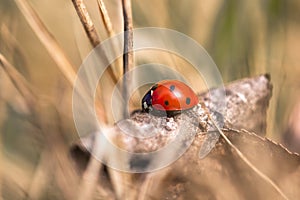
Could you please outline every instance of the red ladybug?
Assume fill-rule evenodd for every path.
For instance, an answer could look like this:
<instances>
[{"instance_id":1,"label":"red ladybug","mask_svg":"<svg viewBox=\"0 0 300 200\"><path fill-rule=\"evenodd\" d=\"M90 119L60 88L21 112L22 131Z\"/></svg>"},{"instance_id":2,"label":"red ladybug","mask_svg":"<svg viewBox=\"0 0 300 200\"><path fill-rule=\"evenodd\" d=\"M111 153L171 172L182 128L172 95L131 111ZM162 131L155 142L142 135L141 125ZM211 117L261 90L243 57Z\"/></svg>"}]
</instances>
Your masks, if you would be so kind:
<instances>
[{"instance_id":1,"label":"red ladybug","mask_svg":"<svg viewBox=\"0 0 300 200\"><path fill-rule=\"evenodd\" d=\"M191 88L184 83L177 80L165 80L157 83L146 93L142 100L142 106L143 110L147 112L166 113L169 115L173 115L192 108L198 104L198 97Z\"/></svg>"}]
</instances>

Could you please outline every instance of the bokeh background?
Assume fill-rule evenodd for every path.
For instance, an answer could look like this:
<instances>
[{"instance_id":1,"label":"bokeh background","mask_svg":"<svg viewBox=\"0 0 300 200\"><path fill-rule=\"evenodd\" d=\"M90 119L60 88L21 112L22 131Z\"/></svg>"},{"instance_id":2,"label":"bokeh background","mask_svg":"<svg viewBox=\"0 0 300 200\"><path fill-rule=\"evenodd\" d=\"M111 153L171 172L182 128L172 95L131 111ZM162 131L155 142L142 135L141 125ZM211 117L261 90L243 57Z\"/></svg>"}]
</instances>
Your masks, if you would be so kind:
<instances>
[{"instance_id":1,"label":"bokeh background","mask_svg":"<svg viewBox=\"0 0 300 200\"><path fill-rule=\"evenodd\" d=\"M279 142L283 142L284 134L292 132L296 134L296 130L300 123L300 109L297 105L300 101L300 69L299 65L300 57L300 1L294 0L254 0L250 1L228 0L218 0L212 1L196 0L132 0L133 27L158 27L174 29L187 35L194 39L206 49L217 65L225 83L238 79L266 73L270 73L273 86L273 95L269 107L267 137ZM43 164L47 148L47 134L52 135L58 128L63 140L62 144L66 149L77 137L72 119L71 100L72 88L28 24L13 0L0 0L0 52L24 77L30 84L37 96L41 97L42 101L52 102L57 108L60 118L55 122L56 128L49 126L47 131L41 134L39 128L34 124L35 119L28 115L30 108L24 103L24 99L15 88L5 72L0 67L0 182L0 199L19 199L33 193L37 195L42 199L60 199L64 192L52 176L54 172L51 167L45 168ZM38 15L60 45L65 53L77 70L84 59L92 49L73 6L71 0L28 0ZM115 34L123 31L121 1L115 0L105 1ZM102 41L109 37L100 17L96 1L90 0L85 2ZM164 55L154 53L151 59L158 62L184 70L184 63ZM139 104L138 95L132 101L132 108L137 108ZM190 78L194 87L200 91L197 80ZM48 178L40 184L40 176ZM47 112L43 112L43 117L48 118ZM57 145L54 140L52 145Z\"/></svg>"}]
</instances>

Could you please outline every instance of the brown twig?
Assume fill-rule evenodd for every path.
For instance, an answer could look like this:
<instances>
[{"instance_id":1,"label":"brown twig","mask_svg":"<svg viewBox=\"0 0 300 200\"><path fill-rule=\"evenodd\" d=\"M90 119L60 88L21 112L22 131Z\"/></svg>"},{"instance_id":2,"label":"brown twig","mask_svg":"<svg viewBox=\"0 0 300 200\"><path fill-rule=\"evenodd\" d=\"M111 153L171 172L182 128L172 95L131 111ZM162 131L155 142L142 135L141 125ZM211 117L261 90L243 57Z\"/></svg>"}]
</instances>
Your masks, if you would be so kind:
<instances>
[{"instance_id":1,"label":"brown twig","mask_svg":"<svg viewBox=\"0 0 300 200\"><path fill-rule=\"evenodd\" d=\"M15 0L19 8L25 17L25 18L33 30L47 50L50 55L56 63L62 73L70 83L72 87L74 83L74 82L76 78L76 73L73 66L69 60L66 56L64 52L52 35L47 29L36 13L28 3L26 0ZM106 121L106 119L105 114L100 115L102 121ZM103 110L104 106L100 104L98 104L99 110ZM81 91L80 91L84 96L84 92L82 89Z\"/></svg>"},{"instance_id":2,"label":"brown twig","mask_svg":"<svg viewBox=\"0 0 300 200\"><path fill-rule=\"evenodd\" d=\"M112 23L107 11L106 7L103 1L104 0L97 0L97 2L99 10L101 17L102 20L109 37L111 38L115 35L115 31L114 31ZM113 69L114 73L119 78L122 71L121 67L122 69L121 59L116 59ZM115 46L117 45L113 43L112 45L113 51L115 54L116 56L117 51ZM113 40L112 42L114 42Z\"/></svg>"},{"instance_id":3,"label":"brown twig","mask_svg":"<svg viewBox=\"0 0 300 200\"><path fill-rule=\"evenodd\" d=\"M98 34L96 30L93 22L89 14L83 1L81 0L72 0L73 4L78 15L84 28L87 35L89 39L91 44L94 48L98 46L100 43L101 42L99 38ZM114 83L115 84L116 84L118 79L112 70L111 66L109 67L108 68L108 72L110 76ZM104 59L104 62L109 63L105 52L102 51L102 49L98 48L99 52L99 55L103 55L102 59Z\"/></svg>"},{"instance_id":4,"label":"brown twig","mask_svg":"<svg viewBox=\"0 0 300 200\"><path fill-rule=\"evenodd\" d=\"M109 16L105 5L103 1L104 0L97 0L97 4L98 4L99 11L101 15L102 20L109 36L110 37L112 37L114 34L114 32L112 24Z\"/></svg>"},{"instance_id":5,"label":"brown twig","mask_svg":"<svg viewBox=\"0 0 300 200\"><path fill-rule=\"evenodd\" d=\"M80 185L80 189L78 193L78 199L90 199L92 196L97 184L99 178L99 174L101 171L102 164L99 161L92 157L89 162L87 167L82 178ZM78 15L80 19L86 33L89 39L91 44L94 48L98 46L100 44L100 40L96 30L94 24L91 19L85 5L82 0L72 0L73 4ZM109 67L108 70L109 73L111 78L113 79L114 83L117 83L117 79L113 72L111 67ZM107 61L107 57L105 53L106 52L101 51L102 49L99 49L100 51L99 55L103 55L102 59L106 59L104 60ZM108 16L106 12L104 15L101 11L102 16ZM104 110L104 107L102 105L101 110ZM104 5L105 4L102 4L102 9Z\"/></svg>"},{"instance_id":6,"label":"brown twig","mask_svg":"<svg viewBox=\"0 0 300 200\"><path fill-rule=\"evenodd\" d=\"M99 43L100 45L100 40L98 36L97 32L90 16L84 3L83 4L83 0L72 0L73 4L78 15L82 23L86 33L93 47L96 47Z\"/></svg>"},{"instance_id":7,"label":"brown twig","mask_svg":"<svg viewBox=\"0 0 300 200\"><path fill-rule=\"evenodd\" d=\"M78 199L90 199L95 189L97 184L96 184L99 178L99 172L100 174L102 164L99 161L92 157L89 161L88 165L85 171L80 184L80 188L78 192ZM91 44L94 48L98 46L100 44L100 40L97 32L84 3L82 0L72 0L75 9L78 15ZM109 73L115 84L117 81L117 79L112 71L111 67L109 67ZM101 52L101 55L103 55L103 59L107 60L107 58L105 52ZM104 110L104 105L103 107L102 105L100 110ZM102 121L106 121L108 120L104 117ZM105 114L102 115L105 116Z\"/></svg>"},{"instance_id":8,"label":"brown twig","mask_svg":"<svg viewBox=\"0 0 300 200\"><path fill-rule=\"evenodd\" d=\"M266 175L262 172L246 158L246 156L233 144L223 132L218 126L211 116L209 116L215 127L220 134L226 142L231 148L235 150L238 155L256 174L273 187L283 199L288 200L290 200L289 199L279 187L277 184Z\"/></svg>"},{"instance_id":9,"label":"brown twig","mask_svg":"<svg viewBox=\"0 0 300 200\"><path fill-rule=\"evenodd\" d=\"M18 7L23 14L25 18L34 32L45 47L50 55L56 63L59 68L68 81L73 85L76 75L74 68L62 49L58 44L58 43L53 36L47 29L36 13L26 0L15 0L16 3Z\"/></svg>"},{"instance_id":10,"label":"brown twig","mask_svg":"<svg viewBox=\"0 0 300 200\"><path fill-rule=\"evenodd\" d=\"M123 116L124 118L128 117L127 110L127 103L129 99L128 88L128 80L126 74L133 65L133 51L132 53L133 45L133 35L132 28L133 30L132 15L131 4L131 0L122 0L122 6L124 25L124 40L123 61L123 91L122 91L125 104L124 105L124 111Z\"/></svg>"},{"instance_id":11,"label":"brown twig","mask_svg":"<svg viewBox=\"0 0 300 200\"><path fill-rule=\"evenodd\" d=\"M86 33L90 41L91 45L95 48L97 47L97 51L99 56L100 56L104 63L109 63L110 65L109 67L108 65L107 72L108 72L110 77L114 84L118 83L118 79L111 66L112 65L108 62L108 58L107 55L99 45L101 41L96 30L93 22L89 14L83 1L81 0L72 0L75 9L80 19ZM101 115L100 114L101 121L108 122L108 118L110 118L105 114L109 113L105 111L105 106L101 105L102 104L97 104L98 107L99 105L99 110L103 111ZM100 102L104 102L104 97L102 96L98 96L98 98L102 101ZM101 89L103 89L101 85Z\"/></svg>"},{"instance_id":12,"label":"brown twig","mask_svg":"<svg viewBox=\"0 0 300 200\"><path fill-rule=\"evenodd\" d=\"M99 161L92 157L89 162L87 168L84 173L79 192L78 193L79 196L78 199L87 199L91 198L94 191L96 187L99 175L98 174L101 170L101 164ZM88 37L91 43L94 48L99 44L100 44L100 40L97 33L94 25L84 4L82 0L72 0L73 4ZM112 28L109 23L110 21L107 13L103 3L98 1L98 5L105 25L109 33L112 33ZM112 70L109 66L109 73L115 84L118 81ZM107 60L106 54L102 52L103 58Z\"/></svg>"}]
</instances>

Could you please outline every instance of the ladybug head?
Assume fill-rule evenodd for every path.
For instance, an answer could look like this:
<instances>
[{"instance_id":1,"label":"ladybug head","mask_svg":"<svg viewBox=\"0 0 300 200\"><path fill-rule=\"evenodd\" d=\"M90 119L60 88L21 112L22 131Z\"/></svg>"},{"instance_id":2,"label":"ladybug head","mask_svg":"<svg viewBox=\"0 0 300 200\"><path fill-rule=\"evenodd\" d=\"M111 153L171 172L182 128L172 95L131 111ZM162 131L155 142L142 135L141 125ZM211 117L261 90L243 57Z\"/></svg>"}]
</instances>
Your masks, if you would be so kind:
<instances>
[{"instance_id":1,"label":"ladybug head","mask_svg":"<svg viewBox=\"0 0 300 200\"><path fill-rule=\"evenodd\" d=\"M150 89L145 95L142 100L142 107L143 111L150 112L148 111L152 110L152 94L151 96L152 91Z\"/></svg>"},{"instance_id":2,"label":"ladybug head","mask_svg":"<svg viewBox=\"0 0 300 200\"><path fill-rule=\"evenodd\" d=\"M148 112L153 110L152 105L152 96L153 92L157 87L158 86L156 83L155 85L151 87L151 88L144 96L142 100L142 110Z\"/></svg>"}]
</instances>

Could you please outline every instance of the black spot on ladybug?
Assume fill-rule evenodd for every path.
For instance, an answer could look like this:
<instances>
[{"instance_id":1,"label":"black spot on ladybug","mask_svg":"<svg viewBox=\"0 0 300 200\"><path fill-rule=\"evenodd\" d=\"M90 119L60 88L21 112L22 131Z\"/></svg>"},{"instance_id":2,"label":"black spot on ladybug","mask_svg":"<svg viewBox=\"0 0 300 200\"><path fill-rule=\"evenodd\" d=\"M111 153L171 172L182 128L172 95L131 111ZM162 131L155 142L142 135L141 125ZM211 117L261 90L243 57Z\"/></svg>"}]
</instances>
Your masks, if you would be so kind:
<instances>
[{"instance_id":1,"label":"black spot on ladybug","mask_svg":"<svg viewBox=\"0 0 300 200\"><path fill-rule=\"evenodd\" d=\"M191 102L191 99L190 98L186 98L186 103L188 106Z\"/></svg>"},{"instance_id":2,"label":"black spot on ladybug","mask_svg":"<svg viewBox=\"0 0 300 200\"><path fill-rule=\"evenodd\" d=\"M168 103L170 102L166 101L163 103L167 106L170 104Z\"/></svg>"},{"instance_id":3,"label":"black spot on ladybug","mask_svg":"<svg viewBox=\"0 0 300 200\"><path fill-rule=\"evenodd\" d=\"M170 87L170 91L174 91L175 87L176 86L172 85Z\"/></svg>"}]
</instances>

